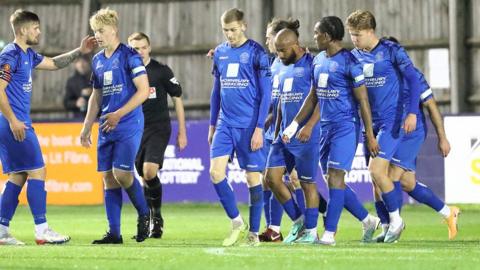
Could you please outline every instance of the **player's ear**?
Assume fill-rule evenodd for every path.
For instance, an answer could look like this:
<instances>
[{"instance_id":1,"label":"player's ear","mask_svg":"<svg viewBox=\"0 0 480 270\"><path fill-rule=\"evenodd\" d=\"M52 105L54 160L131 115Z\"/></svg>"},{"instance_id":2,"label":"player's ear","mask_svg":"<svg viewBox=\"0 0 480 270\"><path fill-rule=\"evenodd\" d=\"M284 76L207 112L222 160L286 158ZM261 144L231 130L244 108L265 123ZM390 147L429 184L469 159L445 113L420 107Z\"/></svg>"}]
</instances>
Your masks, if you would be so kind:
<instances>
[{"instance_id":1,"label":"player's ear","mask_svg":"<svg viewBox=\"0 0 480 270\"><path fill-rule=\"evenodd\" d=\"M241 28L242 32L245 32L247 27L247 23L246 22L242 22L242 24Z\"/></svg>"}]
</instances>

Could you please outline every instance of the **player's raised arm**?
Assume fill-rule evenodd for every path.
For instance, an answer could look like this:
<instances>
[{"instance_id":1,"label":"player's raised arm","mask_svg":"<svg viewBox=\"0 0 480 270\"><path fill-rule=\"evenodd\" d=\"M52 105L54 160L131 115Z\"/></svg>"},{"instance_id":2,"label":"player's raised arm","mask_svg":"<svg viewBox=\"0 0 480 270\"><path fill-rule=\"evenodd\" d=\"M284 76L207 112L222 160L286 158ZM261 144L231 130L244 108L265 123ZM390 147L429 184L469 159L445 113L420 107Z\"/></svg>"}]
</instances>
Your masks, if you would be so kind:
<instances>
[{"instance_id":1,"label":"player's raised arm","mask_svg":"<svg viewBox=\"0 0 480 270\"><path fill-rule=\"evenodd\" d=\"M94 37L90 36L87 36L82 39L80 47L77 48L71 51L52 58L48 57L44 57L40 64L36 66L37 69L46 70L56 70L61 69L67 66L78 58L82 55L86 54L91 53L96 46L96 41Z\"/></svg>"}]
</instances>

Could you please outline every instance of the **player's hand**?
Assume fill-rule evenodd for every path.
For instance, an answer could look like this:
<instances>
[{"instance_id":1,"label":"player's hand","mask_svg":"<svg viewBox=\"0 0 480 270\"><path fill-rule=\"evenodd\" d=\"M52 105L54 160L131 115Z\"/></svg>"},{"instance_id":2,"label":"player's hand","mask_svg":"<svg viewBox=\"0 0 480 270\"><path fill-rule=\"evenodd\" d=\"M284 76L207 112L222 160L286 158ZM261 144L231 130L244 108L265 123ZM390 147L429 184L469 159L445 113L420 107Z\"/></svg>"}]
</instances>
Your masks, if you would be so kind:
<instances>
[{"instance_id":1,"label":"player's hand","mask_svg":"<svg viewBox=\"0 0 480 270\"><path fill-rule=\"evenodd\" d=\"M438 148L440 152L443 156L443 157L447 157L451 149L451 147L449 141L445 138L441 139L439 139L438 146Z\"/></svg>"},{"instance_id":2,"label":"player's hand","mask_svg":"<svg viewBox=\"0 0 480 270\"><path fill-rule=\"evenodd\" d=\"M312 126L308 125L306 125L302 127L297 134L296 138L297 138L300 142L305 143L310 139L312 132Z\"/></svg>"},{"instance_id":3,"label":"player's hand","mask_svg":"<svg viewBox=\"0 0 480 270\"><path fill-rule=\"evenodd\" d=\"M76 102L76 107L78 108L82 108L86 106L87 102L85 98L83 97L81 97L77 99Z\"/></svg>"},{"instance_id":4,"label":"player's hand","mask_svg":"<svg viewBox=\"0 0 480 270\"><path fill-rule=\"evenodd\" d=\"M263 129L256 127L251 139L251 149L252 151L256 151L262 148L263 146Z\"/></svg>"},{"instance_id":5,"label":"player's hand","mask_svg":"<svg viewBox=\"0 0 480 270\"><path fill-rule=\"evenodd\" d=\"M206 55L205 56L211 59L214 57L214 52L215 50L214 49L210 49Z\"/></svg>"},{"instance_id":6,"label":"player's hand","mask_svg":"<svg viewBox=\"0 0 480 270\"><path fill-rule=\"evenodd\" d=\"M177 146L181 152L187 145L187 137L185 132L179 132L177 136Z\"/></svg>"},{"instance_id":7,"label":"player's hand","mask_svg":"<svg viewBox=\"0 0 480 270\"><path fill-rule=\"evenodd\" d=\"M289 143L291 138L294 136L297 131L299 125L294 119L291 124L283 131L282 141L285 143Z\"/></svg>"},{"instance_id":8,"label":"player's hand","mask_svg":"<svg viewBox=\"0 0 480 270\"><path fill-rule=\"evenodd\" d=\"M212 140L215 132L215 126L209 126L208 140L208 144L210 145L212 144Z\"/></svg>"},{"instance_id":9,"label":"player's hand","mask_svg":"<svg viewBox=\"0 0 480 270\"><path fill-rule=\"evenodd\" d=\"M86 54L91 53L96 46L97 46L97 42L94 36L87 36L82 39L79 49L82 54Z\"/></svg>"},{"instance_id":10,"label":"player's hand","mask_svg":"<svg viewBox=\"0 0 480 270\"><path fill-rule=\"evenodd\" d=\"M377 141L375 137L371 136L373 137L368 137L366 138L367 148L369 152L371 157L376 157L379 153L380 149Z\"/></svg>"},{"instance_id":11,"label":"player's hand","mask_svg":"<svg viewBox=\"0 0 480 270\"><path fill-rule=\"evenodd\" d=\"M92 144L91 139L91 129L87 129L84 127L81 132L80 137L80 141L82 146L86 148L89 148L91 145Z\"/></svg>"},{"instance_id":12,"label":"player's hand","mask_svg":"<svg viewBox=\"0 0 480 270\"><path fill-rule=\"evenodd\" d=\"M28 129L24 122L20 121L16 118L10 122L9 125L12 132L15 140L20 142L24 141L25 137L25 130Z\"/></svg>"},{"instance_id":13,"label":"player's hand","mask_svg":"<svg viewBox=\"0 0 480 270\"><path fill-rule=\"evenodd\" d=\"M406 118L404 123L403 128L406 134L408 134L412 132L416 129L417 118L416 114L410 113L409 113Z\"/></svg>"},{"instance_id":14,"label":"player's hand","mask_svg":"<svg viewBox=\"0 0 480 270\"><path fill-rule=\"evenodd\" d=\"M116 128L121 118L120 114L116 111L114 112L108 113L99 118L103 120L105 120L104 121L100 127L101 130L106 133L111 131Z\"/></svg>"}]
</instances>

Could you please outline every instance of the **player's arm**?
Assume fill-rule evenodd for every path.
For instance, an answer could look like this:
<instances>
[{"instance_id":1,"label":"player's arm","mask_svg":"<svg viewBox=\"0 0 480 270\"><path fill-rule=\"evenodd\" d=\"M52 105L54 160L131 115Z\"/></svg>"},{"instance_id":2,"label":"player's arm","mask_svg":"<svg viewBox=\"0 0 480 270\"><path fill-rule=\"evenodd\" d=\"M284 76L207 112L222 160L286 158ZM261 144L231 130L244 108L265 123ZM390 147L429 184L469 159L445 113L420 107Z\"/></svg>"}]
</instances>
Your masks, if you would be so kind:
<instances>
[{"instance_id":1,"label":"player's arm","mask_svg":"<svg viewBox=\"0 0 480 270\"><path fill-rule=\"evenodd\" d=\"M75 49L71 51L52 58L48 57L43 57L43 59L36 67L37 69L46 70L56 70L61 69L67 66L78 58L82 55L92 52L96 45L96 41L94 37L90 36L86 36L81 42L80 47Z\"/></svg>"},{"instance_id":2,"label":"player's arm","mask_svg":"<svg viewBox=\"0 0 480 270\"><path fill-rule=\"evenodd\" d=\"M275 127L274 134L274 141L276 140L279 134L282 120L282 116L281 101L281 97L280 95L279 101L277 105L277 111Z\"/></svg>"},{"instance_id":3,"label":"player's arm","mask_svg":"<svg viewBox=\"0 0 480 270\"><path fill-rule=\"evenodd\" d=\"M91 144L91 133L92 127L95 121L100 110L102 99L102 95L101 90L94 88L88 102L86 117L85 117L80 137L81 143L83 147L89 148Z\"/></svg>"},{"instance_id":4,"label":"player's arm","mask_svg":"<svg viewBox=\"0 0 480 270\"><path fill-rule=\"evenodd\" d=\"M360 106L360 111L363 122L365 129L368 149L371 155L374 157L378 154L379 150L379 146L377 142L373 132L372 119L371 110L368 98L368 91L364 84L363 84L358 87L354 89L354 95Z\"/></svg>"},{"instance_id":5,"label":"player's arm","mask_svg":"<svg viewBox=\"0 0 480 270\"><path fill-rule=\"evenodd\" d=\"M211 145L219 113L220 109L220 105L221 99L220 94L221 88L220 79L218 75L214 75L214 80L211 93L210 100L210 121L208 137L208 141L209 145Z\"/></svg>"},{"instance_id":6,"label":"player's arm","mask_svg":"<svg viewBox=\"0 0 480 270\"><path fill-rule=\"evenodd\" d=\"M183 102L181 96L177 97L172 97L172 99L175 109L177 117L178 122L178 126L177 145L181 151L182 150L187 146L186 126L185 121L185 115Z\"/></svg>"},{"instance_id":7,"label":"player's arm","mask_svg":"<svg viewBox=\"0 0 480 270\"><path fill-rule=\"evenodd\" d=\"M149 85L148 78L146 73L137 76L133 78L133 82L137 90L133 96L129 99L127 103L117 110L111 113L106 114L101 117L105 120L100 127L104 132L108 132L114 129L118 124L121 118L139 106L148 98L149 94Z\"/></svg>"},{"instance_id":8,"label":"player's arm","mask_svg":"<svg viewBox=\"0 0 480 270\"><path fill-rule=\"evenodd\" d=\"M317 103L314 110L306 124L301 128L296 136L298 140L302 142L306 142L310 139L313 128L317 123L320 119L320 112L318 103Z\"/></svg>"},{"instance_id":9,"label":"player's arm","mask_svg":"<svg viewBox=\"0 0 480 270\"><path fill-rule=\"evenodd\" d=\"M262 52L259 56L258 62L258 66L256 71L258 80L258 93L261 98L255 131L252 136L251 143L251 147L252 151L260 150L263 146L263 130L268 113L271 101L271 94L272 90L271 79L271 75L268 57L266 53Z\"/></svg>"},{"instance_id":10,"label":"player's arm","mask_svg":"<svg viewBox=\"0 0 480 270\"><path fill-rule=\"evenodd\" d=\"M265 122L264 128L265 130L269 128L272 124L276 124L274 123L272 123L274 118L273 115L273 108L272 104L270 104L269 109Z\"/></svg>"},{"instance_id":11,"label":"player's arm","mask_svg":"<svg viewBox=\"0 0 480 270\"><path fill-rule=\"evenodd\" d=\"M3 76L8 76L2 72L2 75L0 79L0 110L3 115L7 120L14 137L14 139L21 142L25 139L25 131L28 127L26 126L24 122L19 121L15 115L9 103L8 98L5 91L8 85L8 81L4 80Z\"/></svg>"},{"instance_id":12,"label":"player's arm","mask_svg":"<svg viewBox=\"0 0 480 270\"><path fill-rule=\"evenodd\" d=\"M314 86L312 86L310 91L307 97L303 103L301 108L297 114L294 119L284 131L282 140L287 143L288 143L293 136L294 136L297 131L300 122L301 123L302 122L311 114L318 102L318 99Z\"/></svg>"},{"instance_id":13,"label":"player's arm","mask_svg":"<svg viewBox=\"0 0 480 270\"><path fill-rule=\"evenodd\" d=\"M431 121L435 128L438 138L438 148L441 153L445 158L449 154L450 150L450 144L446 136L446 133L444 127L442 116L439 110L436 102L433 97L422 103L427 109L429 113Z\"/></svg>"}]
</instances>

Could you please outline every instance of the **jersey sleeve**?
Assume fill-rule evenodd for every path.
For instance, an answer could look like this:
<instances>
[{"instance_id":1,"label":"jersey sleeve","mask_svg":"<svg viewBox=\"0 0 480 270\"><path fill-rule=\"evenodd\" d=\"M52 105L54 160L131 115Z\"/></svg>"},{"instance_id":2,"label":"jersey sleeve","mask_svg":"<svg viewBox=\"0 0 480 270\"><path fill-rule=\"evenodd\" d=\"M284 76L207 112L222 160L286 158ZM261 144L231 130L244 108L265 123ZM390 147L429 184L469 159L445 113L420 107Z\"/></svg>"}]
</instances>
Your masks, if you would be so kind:
<instances>
[{"instance_id":1,"label":"jersey sleeve","mask_svg":"<svg viewBox=\"0 0 480 270\"><path fill-rule=\"evenodd\" d=\"M349 71L352 81L354 89L355 88L357 88L365 84L365 79L362 66L359 61L355 60L352 56L348 63L349 67Z\"/></svg>"},{"instance_id":2,"label":"jersey sleeve","mask_svg":"<svg viewBox=\"0 0 480 270\"><path fill-rule=\"evenodd\" d=\"M34 51L32 51L32 57L33 63L32 61L33 67L34 69L37 66L43 61L44 57L44 56Z\"/></svg>"},{"instance_id":3,"label":"jersey sleeve","mask_svg":"<svg viewBox=\"0 0 480 270\"><path fill-rule=\"evenodd\" d=\"M92 71L90 79L90 85L95 89L100 89L102 88L102 84L101 84L97 75L95 72L96 61L95 58L92 60L92 64L91 69Z\"/></svg>"},{"instance_id":4,"label":"jersey sleeve","mask_svg":"<svg viewBox=\"0 0 480 270\"><path fill-rule=\"evenodd\" d=\"M182 89L180 84L174 75L173 71L169 67L165 65L164 68L163 75L164 73L164 82L165 88L168 94L172 97L180 97L182 94Z\"/></svg>"},{"instance_id":5,"label":"jersey sleeve","mask_svg":"<svg viewBox=\"0 0 480 270\"><path fill-rule=\"evenodd\" d=\"M12 74L16 69L17 67L18 58L19 56L14 52L16 51L10 51L8 52L0 55L0 78L8 83L10 82Z\"/></svg>"},{"instance_id":6,"label":"jersey sleeve","mask_svg":"<svg viewBox=\"0 0 480 270\"><path fill-rule=\"evenodd\" d=\"M254 64L255 69L259 84L258 87L259 96L261 97L257 122L256 126L260 128L264 128L265 121L268 114L270 104L272 88L271 81L271 75L270 62L268 56L264 50L258 50L255 56L256 61Z\"/></svg>"},{"instance_id":7,"label":"jersey sleeve","mask_svg":"<svg viewBox=\"0 0 480 270\"><path fill-rule=\"evenodd\" d=\"M410 105L408 109L408 113L414 114L418 113L420 100L421 85L416 75L415 69L413 64L411 60L402 46L396 45L392 50L393 62L400 72L402 76L407 82L409 86L410 94Z\"/></svg>"},{"instance_id":8,"label":"jersey sleeve","mask_svg":"<svg viewBox=\"0 0 480 270\"><path fill-rule=\"evenodd\" d=\"M132 79L144 74L147 74L146 69L139 54L135 52L130 52L128 56L127 61L128 68L131 73L131 75Z\"/></svg>"},{"instance_id":9,"label":"jersey sleeve","mask_svg":"<svg viewBox=\"0 0 480 270\"><path fill-rule=\"evenodd\" d=\"M259 49L256 53L255 56L254 67L256 71L259 78L264 77L271 77L270 60L267 54L264 50Z\"/></svg>"}]
</instances>

